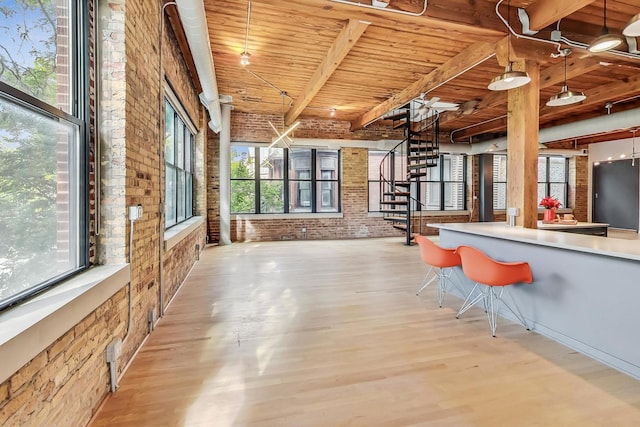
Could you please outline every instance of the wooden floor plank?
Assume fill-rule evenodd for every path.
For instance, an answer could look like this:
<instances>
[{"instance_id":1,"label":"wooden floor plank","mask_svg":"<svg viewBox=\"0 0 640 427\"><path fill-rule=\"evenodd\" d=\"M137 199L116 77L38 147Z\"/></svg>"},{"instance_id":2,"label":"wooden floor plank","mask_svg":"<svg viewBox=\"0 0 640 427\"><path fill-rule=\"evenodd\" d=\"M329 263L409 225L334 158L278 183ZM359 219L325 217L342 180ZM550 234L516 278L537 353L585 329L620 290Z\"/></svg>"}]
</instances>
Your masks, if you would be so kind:
<instances>
[{"instance_id":1,"label":"wooden floor plank","mask_svg":"<svg viewBox=\"0 0 640 427\"><path fill-rule=\"evenodd\" d=\"M640 382L501 318L497 338L491 338L484 311L473 308L458 320L454 317L461 300L447 295L443 309L438 307L433 286L416 298L415 292L427 269L421 262L417 248L404 246L398 239L363 239L340 241L298 241L245 243L207 249L121 382L119 390L108 399L91 425L97 426L565 426L640 425Z\"/></svg>"}]
</instances>

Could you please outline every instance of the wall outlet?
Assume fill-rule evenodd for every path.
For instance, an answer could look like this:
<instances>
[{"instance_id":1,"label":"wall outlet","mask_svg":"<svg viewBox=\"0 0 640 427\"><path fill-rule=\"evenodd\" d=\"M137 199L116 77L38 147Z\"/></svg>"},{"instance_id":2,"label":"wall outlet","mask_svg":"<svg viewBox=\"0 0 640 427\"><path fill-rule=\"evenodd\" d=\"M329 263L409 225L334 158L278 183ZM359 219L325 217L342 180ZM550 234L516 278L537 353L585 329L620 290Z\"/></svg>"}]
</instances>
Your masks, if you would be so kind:
<instances>
[{"instance_id":1,"label":"wall outlet","mask_svg":"<svg viewBox=\"0 0 640 427\"><path fill-rule=\"evenodd\" d=\"M143 214L143 209L141 205L136 205L138 206L129 206L128 211L128 217L130 221L135 221L141 218Z\"/></svg>"}]
</instances>

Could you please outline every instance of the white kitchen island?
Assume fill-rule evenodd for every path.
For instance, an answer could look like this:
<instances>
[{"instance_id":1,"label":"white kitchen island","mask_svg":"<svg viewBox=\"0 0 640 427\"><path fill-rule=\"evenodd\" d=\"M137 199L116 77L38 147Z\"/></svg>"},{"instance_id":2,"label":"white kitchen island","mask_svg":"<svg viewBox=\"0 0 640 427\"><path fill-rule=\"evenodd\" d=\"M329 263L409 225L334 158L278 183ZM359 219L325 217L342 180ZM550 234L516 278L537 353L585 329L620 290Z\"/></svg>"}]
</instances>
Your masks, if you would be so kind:
<instances>
[{"instance_id":1,"label":"white kitchen island","mask_svg":"<svg viewBox=\"0 0 640 427\"><path fill-rule=\"evenodd\" d=\"M457 224L428 224L440 229L440 246L454 248L460 245L474 246L498 261L528 261L533 273L534 284L520 284L509 287L507 300L512 299L521 311L532 330L557 341L634 377L640 380L640 240L626 240L509 226L504 223L461 223ZM460 271L458 276L467 292L471 290L472 284ZM500 314L515 321L509 310Z\"/></svg>"}]
</instances>

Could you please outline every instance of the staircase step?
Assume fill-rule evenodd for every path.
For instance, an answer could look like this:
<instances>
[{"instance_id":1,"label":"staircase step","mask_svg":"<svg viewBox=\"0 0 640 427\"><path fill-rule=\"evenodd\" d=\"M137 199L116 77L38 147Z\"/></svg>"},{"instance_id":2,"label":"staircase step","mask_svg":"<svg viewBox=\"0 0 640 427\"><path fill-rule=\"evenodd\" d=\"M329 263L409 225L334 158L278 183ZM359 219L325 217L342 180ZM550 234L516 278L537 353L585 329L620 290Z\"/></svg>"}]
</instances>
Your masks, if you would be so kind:
<instances>
[{"instance_id":1,"label":"staircase step","mask_svg":"<svg viewBox=\"0 0 640 427\"><path fill-rule=\"evenodd\" d=\"M434 159L438 158L438 155L434 154L419 154L417 155L412 155L408 157L409 162L421 161L423 160L430 159Z\"/></svg>"},{"instance_id":2,"label":"staircase step","mask_svg":"<svg viewBox=\"0 0 640 427\"><path fill-rule=\"evenodd\" d=\"M402 181L399 181L395 182L395 184L396 187L408 188L412 185L411 184L410 182Z\"/></svg>"},{"instance_id":3,"label":"staircase step","mask_svg":"<svg viewBox=\"0 0 640 427\"><path fill-rule=\"evenodd\" d=\"M412 178L421 177L423 177L427 175L427 173L425 172L413 172L408 175Z\"/></svg>"},{"instance_id":4,"label":"staircase step","mask_svg":"<svg viewBox=\"0 0 640 427\"><path fill-rule=\"evenodd\" d=\"M398 223L396 224L391 225L395 228L403 231L406 232L407 228L406 224L407 223L403 224Z\"/></svg>"},{"instance_id":5,"label":"staircase step","mask_svg":"<svg viewBox=\"0 0 640 427\"><path fill-rule=\"evenodd\" d=\"M423 163L419 164L413 164L408 166L407 169L409 171L422 169L428 167L427 164Z\"/></svg>"},{"instance_id":6,"label":"staircase step","mask_svg":"<svg viewBox=\"0 0 640 427\"><path fill-rule=\"evenodd\" d=\"M383 217L383 219L387 221L398 222L402 222L406 223L406 217L394 216L389 216L387 217Z\"/></svg>"},{"instance_id":7,"label":"staircase step","mask_svg":"<svg viewBox=\"0 0 640 427\"><path fill-rule=\"evenodd\" d=\"M396 205L407 205L409 201L405 200L383 200L379 202L381 203L379 204Z\"/></svg>"},{"instance_id":8,"label":"staircase step","mask_svg":"<svg viewBox=\"0 0 640 427\"><path fill-rule=\"evenodd\" d=\"M397 191L395 192L386 192L382 194L385 196L390 196L403 197L410 196L410 194L409 192Z\"/></svg>"},{"instance_id":9,"label":"staircase step","mask_svg":"<svg viewBox=\"0 0 640 427\"><path fill-rule=\"evenodd\" d=\"M410 145L409 150L410 148L410 152L414 153L418 152L419 153L425 153L430 152L435 153L438 148L433 146L423 145Z\"/></svg>"},{"instance_id":10,"label":"staircase step","mask_svg":"<svg viewBox=\"0 0 640 427\"><path fill-rule=\"evenodd\" d=\"M407 113L405 112L401 112L394 115L384 117L385 120L391 120L395 121L405 119L407 118Z\"/></svg>"},{"instance_id":11,"label":"staircase step","mask_svg":"<svg viewBox=\"0 0 640 427\"><path fill-rule=\"evenodd\" d=\"M405 206L405 209L396 209L384 208L379 210L379 212L387 214L392 214L396 216L403 216L401 217L405 219L407 211Z\"/></svg>"},{"instance_id":12,"label":"staircase step","mask_svg":"<svg viewBox=\"0 0 640 427\"><path fill-rule=\"evenodd\" d=\"M397 129L402 128L407 126L407 124L406 120L399 119L397 122L395 120L392 127L393 129Z\"/></svg>"}]
</instances>

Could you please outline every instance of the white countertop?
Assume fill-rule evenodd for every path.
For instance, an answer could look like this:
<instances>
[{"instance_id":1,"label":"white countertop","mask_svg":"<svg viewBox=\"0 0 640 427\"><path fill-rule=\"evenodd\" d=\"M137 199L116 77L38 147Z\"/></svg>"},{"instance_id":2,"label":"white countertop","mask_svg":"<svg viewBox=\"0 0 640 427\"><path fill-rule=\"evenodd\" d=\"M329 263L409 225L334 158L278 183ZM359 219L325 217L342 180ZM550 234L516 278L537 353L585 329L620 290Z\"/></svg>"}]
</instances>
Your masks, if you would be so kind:
<instances>
[{"instance_id":1,"label":"white countertop","mask_svg":"<svg viewBox=\"0 0 640 427\"><path fill-rule=\"evenodd\" d=\"M538 229L550 229L548 230L556 229L579 228L605 228L609 226L609 224L603 223L593 223L587 222L567 223L559 222L545 223L542 221L538 221Z\"/></svg>"},{"instance_id":2,"label":"white countertop","mask_svg":"<svg viewBox=\"0 0 640 427\"><path fill-rule=\"evenodd\" d=\"M430 223L428 226L440 229L489 237L534 244L562 249L580 251L594 254L640 261L640 240L628 240L605 237L567 233L561 233L548 230L531 229L520 227L510 227L504 222L483 222L479 223Z\"/></svg>"}]
</instances>

